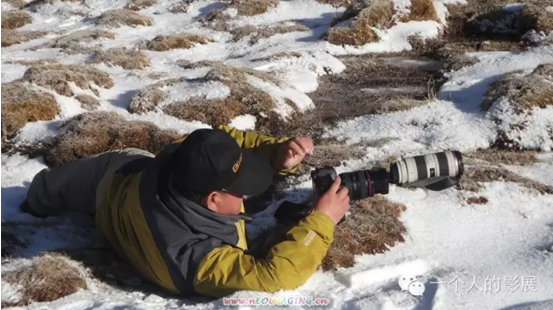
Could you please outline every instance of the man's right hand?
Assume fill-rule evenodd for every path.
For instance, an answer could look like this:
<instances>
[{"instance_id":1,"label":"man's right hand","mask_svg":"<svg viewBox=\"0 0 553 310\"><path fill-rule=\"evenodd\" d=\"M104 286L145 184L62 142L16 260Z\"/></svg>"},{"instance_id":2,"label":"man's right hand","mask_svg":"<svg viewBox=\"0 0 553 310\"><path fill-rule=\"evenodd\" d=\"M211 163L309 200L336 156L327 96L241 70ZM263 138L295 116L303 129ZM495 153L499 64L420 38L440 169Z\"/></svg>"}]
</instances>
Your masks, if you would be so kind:
<instances>
[{"instance_id":1,"label":"man's right hand","mask_svg":"<svg viewBox=\"0 0 553 310\"><path fill-rule=\"evenodd\" d=\"M320 198L316 204L314 209L319 211L325 214L331 218L336 225L339 222L346 212L349 206L349 202L348 189L345 187L340 188L341 179L338 175L330 187Z\"/></svg>"}]
</instances>

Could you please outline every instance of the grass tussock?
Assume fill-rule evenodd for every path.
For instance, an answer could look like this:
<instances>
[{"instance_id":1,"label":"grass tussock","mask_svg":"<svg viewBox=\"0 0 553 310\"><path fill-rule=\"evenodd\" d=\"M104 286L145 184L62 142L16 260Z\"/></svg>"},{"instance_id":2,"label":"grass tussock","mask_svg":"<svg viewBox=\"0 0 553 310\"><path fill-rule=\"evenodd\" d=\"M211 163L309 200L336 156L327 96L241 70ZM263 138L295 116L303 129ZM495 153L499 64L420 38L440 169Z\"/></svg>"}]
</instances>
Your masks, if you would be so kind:
<instances>
[{"instance_id":1,"label":"grass tussock","mask_svg":"<svg viewBox=\"0 0 553 310\"><path fill-rule=\"evenodd\" d=\"M213 30L218 31L224 31L229 32L232 28L230 21L233 18L223 10L221 9L211 11L204 16L200 18L201 23L205 26Z\"/></svg>"},{"instance_id":2,"label":"grass tussock","mask_svg":"<svg viewBox=\"0 0 553 310\"><path fill-rule=\"evenodd\" d=\"M21 287L21 297L19 301L15 302L2 302L2 308L6 307L25 306L31 303L53 301L75 293L81 290L86 290L87 286L84 273L82 271L68 263L68 259L60 255L44 255L35 259L31 265L14 272L7 273L2 275L2 282L6 282L15 286Z\"/></svg>"},{"instance_id":3,"label":"grass tussock","mask_svg":"<svg viewBox=\"0 0 553 310\"><path fill-rule=\"evenodd\" d=\"M57 63L57 60L50 58L44 58L46 59L28 60L22 60L8 61L5 63L12 64L18 64L26 66L32 66L49 64L53 64Z\"/></svg>"},{"instance_id":4,"label":"grass tussock","mask_svg":"<svg viewBox=\"0 0 553 310\"><path fill-rule=\"evenodd\" d=\"M239 15L247 16L251 16L258 15L265 13L271 8L278 6L279 2L278 0L231 0L230 6L237 10Z\"/></svg>"},{"instance_id":5,"label":"grass tussock","mask_svg":"<svg viewBox=\"0 0 553 310\"><path fill-rule=\"evenodd\" d=\"M362 1L356 1L350 5L342 17L346 20L353 17L350 25L346 27L335 26L328 30L327 35L327 39L330 43L338 45L351 45L360 46L369 43L378 41L378 35L370 28L372 27L382 29L386 29L392 26L394 22L393 19L394 13L392 1L377 1L369 3L368 6Z\"/></svg>"},{"instance_id":6,"label":"grass tussock","mask_svg":"<svg viewBox=\"0 0 553 310\"><path fill-rule=\"evenodd\" d=\"M165 146L178 138L180 134L171 130L163 130L150 122L138 121L128 121L123 117L113 112L106 112L100 111L81 114L68 120L61 129L63 133L55 137L48 138L35 146L30 146L26 152L31 156L44 156L46 164L51 167L60 165L81 158L104 152L128 148L137 148L149 151L155 154Z\"/></svg>"},{"instance_id":7,"label":"grass tussock","mask_svg":"<svg viewBox=\"0 0 553 310\"><path fill-rule=\"evenodd\" d=\"M297 52L280 52L269 56L252 59L253 62L270 61L274 61L282 59L293 58L300 58L301 54Z\"/></svg>"},{"instance_id":8,"label":"grass tussock","mask_svg":"<svg viewBox=\"0 0 553 310\"><path fill-rule=\"evenodd\" d=\"M413 21L425 21L432 20L437 21L438 19L437 13L432 0L411 0L411 5L409 14L403 17L402 21L406 22Z\"/></svg>"},{"instance_id":9,"label":"grass tussock","mask_svg":"<svg viewBox=\"0 0 553 310\"><path fill-rule=\"evenodd\" d=\"M486 111L490 109L494 102L501 98L506 98L515 105L515 108L520 111L531 109L535 107L542 108L553 105L553 64L545 64L537 67L531 74L524 76L517 74L510 74L505 76L501 79L492 84L486 95L481 107Z\"/></svg>"},{"instance_id":10,"label":"grass tussock","mask_svg":"<svg viewBox=\"0 0 553 310\"><path fill-rule=\"evenodd\" d=\"M179 33L181 34L165 36L167 35L160 35L146 43L146 48L150 50L159 51L167 51L173 49L187 49L191 48L197 44L207 44L214 41L204 36L195 34L185 33Z\"/></svg>"},{"instance_id":11,"label":"grass tussock","mask_svg":"<svg viewBox=\"0 0 553 310\"><path fill-rule=\"evenodd\" d=\"M45 31L25 31L9 29L1 29L1 47L7 47L13 45L18 44L37 39L43 37L49 33Z\"/></svg>"},{"instance_id":12,"label":"grass tussock","mask_svg":"<svg viewBox=\"0 0 553 310\"><path fill-rule=\"evenodd\" d=\"M81 107L86 110L89 111L96 110L100 105L99 101L94 97L90 95L82 94L75 96L75 99L81 103Z\"/></svg>"},{"instance_id":13,"label":"grass tussock","mask_svg":"<svg viewBox=\"0 0 553 310\"><path fill-rule=\"evenodd\" d=\"M303 25L296 23L285 23L277 25L258 27L252 25L248 25L236 28L231 31L234 41L238 41L244 38L244 37L251 36L249 42L252 45L256 43L261 39L271 37L277 34L282 34L292 32L298 32L309 31L309 28Z\"/></svg>"},{"instance_id":14,"label":"grass tussock","mask_svg":"<svg viewBox=\"0 0 553 310\"><path fill-rule=\"evenodd\" d=\"M353 1L349 0L316 0L317 2L325 4L328 4L336 8L343 7L347 7Z\"/></svg>"},{"instance_id":15,"label":"grass tussock","mask_svg":"<svg viewBox=\"0 0 553 310\"><path fill-rule=\"evenodd\" d=\"M100 15L96 22L99 25L111 27L119 27L124 25L133 27L140 26L151 26L153 22L152 18L141 15L131 10L125 9L115 9L106 11Z\"/></svg>"},{"instance_id":16,"label":"grass tussock","mask_svg":"<svg viewBox=\"0 0 553 310\"><path fill-rule=\"evenodd\" d=\"M342 223L336 226L334 234L334 241L328 250L327 255L324 259L322 265L323 270L335 270L340 267L350 267L354 265L354 255L383 253L396 244L396 243L405 241L403 235L407 230L399 219L402 212L406 209L404 205L395 203L380 195L369 198L357 201L352 203L349 212L350 213Z\"/></svg>"},{"instance_id":17,"label":"grass tussock","mask_svg":"<svg viewBox=\"0 0 553 310\"><path fill-rule=\"evenodd\" d=\"M32 23L32 19L30 15L23 11L15 11L11 12L3 12L1 18L1 29L14 29L19 28L27 24Z\"/></svg>"},{"instance_id":18,"label":"grass tussock","mask_svg":"<svg viewBox=\"0 0 553 310\"><path fill-rule=\"evenodd\" d=\"M35 66L28 69L23 76L23 80L27 81L34 84L54 90L58 94L71 97L74 93L69 83L72 82L78 87L82 89L89 89L98 94L97 87L110 88L114 85L113 80L109 74L91 66L74 65L48 64Z\"/></svg>"},{"instance_id":19,"label":"grass tussock","mask_svg":"<svg viewBox=\"0 0 553 310\"><path fill-rule=\"evenodd\" d=\"M465 155L467 158L486 161L491 164L520 165L518 166L531 165L538 162L536 155L538 154L535 150L518 151L495 149L481 149Z\"/></svg>"},{"instance_id":20,"label":"grass tussock","mask_svg":"<svg viewBox=\"0 0 553 310\"><path fill-rule=\"evenodd\" d=\"M5 2L11 5L13 8L18 9L23 9L25 7L26 3L25 1L21 0L6 0L2 1Z\"/></svg>"},{"instance_id":21,"label":"grass tussock","mask_svg":"<svg viewBox=\"0 0 553 310\"><path fill-rule=\"evenodd\" d=\"M91 60L90 58L89 63L104 63L110 66L120 66L124 69L128 70L141 69L148 67L150 64L150 59L147 55L142 52L138 50L129 49L123 48L111 48L104 51L100 51L92 55Z\"/></svg>"},{"instance_id":22,"label":"grass tussock","mask_svg":"<svg viewBox=\"0 0 553 310\"><path fill-rule=\"evenodd\" d=\"M411 36L409 40L414 52L424 57L441 61L445 70L450 71L457 71L464 67L478 63L478 58L467 55L468 51L483 50L482 46L478 48L471 46L465 46L459 43L451 43L447 40L439 39L423 39L418 36Z\"/></svg>"},{"instance_id":23,"label":"grass tussock","mask_svg":"<svg viewBox=\"0 0 553 310\"><path fill-rule=\"evenodd\" d=\"M161 85L152 85L138 91L131 99L128 110L130 113L141 114L150 111L154 110L166 97L163 91L159 87Z\"/></svg>"},{"instance_id":24,"label":"grass tussock","mask_svg":"<svg viewBox=\"0 0 553 310\"><path fill-rule=\"evenodd\" d=\"M82 46L81 43L93 42L100 39L104 38L111 39L115 39L115 34L111 32L103 30L78 30L67 35L63 36L45 44L42 48L59 48L67 51L68 50L79 52L83 51L84 52L88 51L88 48Z\"/></svg>"},{"instance_id":25,"label":"grass tussock","mask_svg":"<svg viewBox=\"0 0 553 310\"><path fill-rule=\"evenodd\" d=\"M477 196L479 197L470 197L466 199L466 203L470 205L476 204L481 205L486 204L488 203L488 199L482 196Z\"/></svg>"},{"instance_id":26,"label":"grass tussock","mask_svg":"<svg viewBox=\"0 0 553 310\"><path fill-rule=\"evenodd\" d=\"M60 110L53 96L46 93L33 90L23 83L19 82L11 82L13 83L3 84L1 90L2 99L1 112L2 127L1 130L2 141L13 138L21 128L23 128L27 123L42 120L52 120L57 116Z\"/></svg>"},{"instance_id":27,"label":"grass tussock","mask_svg":"<svg viewBox=\"0 0 553 310\"><path fill-rule=\"evenodd\" d=\"M343 165L348 160L362 158L365 154L364 149L358 145L327 144L317 145L314 154L306 158L299 167L298 174L308 174L312 169L327 166L334 166L334 167Z\"/></svg>"},{"instance_id":28,"label":"grass tussock","mask_svg":"<svg viewBox=\"0 0 553 310\"><path fill-rule=\"evenodd\" d=\"M516 183L527 188L536 190L542 194L553 194L553 188L551 187L535 181L521 176L511 172L503 168L491 166L474 166L476 167L471 167L465 170L460 182L457 186L459 189L474 192L479 192L486 182L487 183L497 181L502 181Z\"/></svg>"},{"instance_id":29,"label":"grass tussock","mask_svg":"<svg viewBox=\"0 0 553 310\"><path fill-rule=\"evenodd\" d=\"M168 10L169 10L169 12L176 14L181 13L185 13L188 11L189 5L189 4L185 2L180 2L182 3L176 3L170 6Z\"/></svg>"},{"instance_id":30,"label":"grass tussock","mask_svg":"<svg viewBox=\"0 0 553 310\"><path fill-rule=\"evenodd\" d=\"M155 0L130 0L125 7L125 9L136 11L140 11L141 10L152 6L156 4L158 2Z\"/></svg>"}]
</instances>

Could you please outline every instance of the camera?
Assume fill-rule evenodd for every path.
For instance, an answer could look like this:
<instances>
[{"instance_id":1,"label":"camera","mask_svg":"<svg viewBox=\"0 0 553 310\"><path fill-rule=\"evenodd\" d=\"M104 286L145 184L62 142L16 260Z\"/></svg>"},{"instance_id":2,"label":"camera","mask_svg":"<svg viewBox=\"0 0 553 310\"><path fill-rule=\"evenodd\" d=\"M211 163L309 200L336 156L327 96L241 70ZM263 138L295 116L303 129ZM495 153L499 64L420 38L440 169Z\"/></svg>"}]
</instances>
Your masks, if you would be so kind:
<instances>
[{"instance_id":1,"label":"camera","mask_svg":"<svg viewBox=\"0 0 553 310\"><path fill-rule=\"evenodd\" d=\"M434 191L438 191L446 189L458 183L464 170L461 152L455 151L446 151L436 153L403 158L391 164L389 170L383 168L370 170L362 170L340 174L341 182L341 186L348 188L348 194L351 200L357 200L372 196L376 194L388 194L389 190L389 184L396 184L403 187L407 187L426 188ZM314 192L319 196L326 192L336 178L337 174L333 167L328 166L314 170L311 174Z\"/></svg>"}]
</instances>

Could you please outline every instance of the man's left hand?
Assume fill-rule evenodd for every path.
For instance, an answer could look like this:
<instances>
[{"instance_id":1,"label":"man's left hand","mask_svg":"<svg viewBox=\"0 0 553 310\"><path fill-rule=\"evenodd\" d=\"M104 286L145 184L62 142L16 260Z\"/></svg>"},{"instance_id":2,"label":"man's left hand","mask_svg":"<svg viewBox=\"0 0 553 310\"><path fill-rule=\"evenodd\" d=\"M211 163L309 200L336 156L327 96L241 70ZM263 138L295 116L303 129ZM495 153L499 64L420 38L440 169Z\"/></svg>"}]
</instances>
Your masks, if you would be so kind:
<instances>
[{"instance_id":1,"label":"man's left hand","mask_svg":"<svg viewBox=\"0 0 553 310\"><path fill-rule=\"evenodd\" d=\"M280 171L284 171L289 170L295 167L302 162L305 157L313 154L314 150L313 142L310 138L304 137L295 137L284 142L280 145L277 151L275 158L273 158L273 164L274 168Z\"/></svg>"}]
</instances>

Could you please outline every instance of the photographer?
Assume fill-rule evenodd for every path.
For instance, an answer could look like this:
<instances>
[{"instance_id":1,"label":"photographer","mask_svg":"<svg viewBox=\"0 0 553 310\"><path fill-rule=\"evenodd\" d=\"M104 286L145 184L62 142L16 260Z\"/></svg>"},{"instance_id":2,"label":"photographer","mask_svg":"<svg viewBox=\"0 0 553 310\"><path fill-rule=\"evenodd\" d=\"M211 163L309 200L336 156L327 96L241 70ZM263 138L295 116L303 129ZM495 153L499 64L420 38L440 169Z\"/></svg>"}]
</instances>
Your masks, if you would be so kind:
<instances>
[{"instance_id":1,"label":"photographer","mask_svg":"<svg viewBox=\"0 0 553 310\"><path fill-rule=\"evenodd\" d=\"M274 173L285 174L294 170L304 158L313 152L313 144L309 138L276 139L249 132L240 131L223 126L216 130L201 129L168 146L155 156L145 151L133 149L104 153L39 172L34 178L21 209L35 216L44 217L64 212L76 212L95 215L96 226L115 250L145 278L169 291L186 295L194 292L213 297L220 297L242 290L273 292L284 289L293 289L303 284L315 271L321 263L333 239L334 226L346 212L349 202L348 189L340 186L340 177L336 178L328 189L315 204L311 213L291 226L280 240L262 257L253 256L248 249L244 223L248 218L244 214L243 201L244 195L259 195L269 187Z\"/></svg>"}]
</instances>

